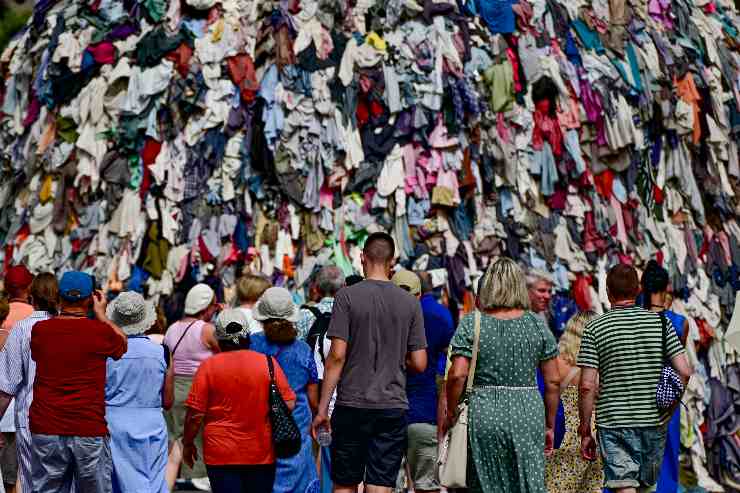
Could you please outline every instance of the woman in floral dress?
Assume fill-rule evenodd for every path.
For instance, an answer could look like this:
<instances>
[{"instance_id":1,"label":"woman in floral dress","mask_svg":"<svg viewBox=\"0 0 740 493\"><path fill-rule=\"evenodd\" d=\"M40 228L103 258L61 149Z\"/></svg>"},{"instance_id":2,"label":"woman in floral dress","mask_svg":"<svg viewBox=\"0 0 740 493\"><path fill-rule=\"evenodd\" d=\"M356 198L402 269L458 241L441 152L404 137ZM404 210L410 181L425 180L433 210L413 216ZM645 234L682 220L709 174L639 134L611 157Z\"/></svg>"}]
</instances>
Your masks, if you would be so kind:
<instances>
[{"instance_id":1,"label":"woman in floral dress","mask_svg":"<svg viewBox=\"0 0 740 493\"><path fill-rule=\"evenodd\" d=\"M596 315L592 312L584 312L576 315L569 322L559 344L558 366L561 379L561 398L565 411L566 432L561 447L547 458L545 475L547 491L551 493L601 493L604 481L601 460L590 462L583 459L580 453L578 394L578 385L581 371L576 365L576 359L580 348L583 331L587 322Z\"/></svg>"}]
</instances>

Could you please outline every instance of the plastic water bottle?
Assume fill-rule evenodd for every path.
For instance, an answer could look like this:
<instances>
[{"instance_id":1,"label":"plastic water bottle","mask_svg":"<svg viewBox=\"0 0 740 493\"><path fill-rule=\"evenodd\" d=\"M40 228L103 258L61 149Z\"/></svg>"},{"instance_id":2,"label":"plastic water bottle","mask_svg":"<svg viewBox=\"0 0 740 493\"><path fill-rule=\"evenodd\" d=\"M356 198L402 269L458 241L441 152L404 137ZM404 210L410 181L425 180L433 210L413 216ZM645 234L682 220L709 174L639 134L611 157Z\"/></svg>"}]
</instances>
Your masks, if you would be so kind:
<instances>
[{"instance_id":1,"label":"plastic water bottle","mask_svg":"<svg viewBox=\"0 0 740 493\"><path fill-rule=\"evenodd\" d=\"M327 447L331 444L332 440L332 435L330 430L326 427L322 427L317 434L317 440L318 444L322 447Z\"/></svg>"}]
</instances>

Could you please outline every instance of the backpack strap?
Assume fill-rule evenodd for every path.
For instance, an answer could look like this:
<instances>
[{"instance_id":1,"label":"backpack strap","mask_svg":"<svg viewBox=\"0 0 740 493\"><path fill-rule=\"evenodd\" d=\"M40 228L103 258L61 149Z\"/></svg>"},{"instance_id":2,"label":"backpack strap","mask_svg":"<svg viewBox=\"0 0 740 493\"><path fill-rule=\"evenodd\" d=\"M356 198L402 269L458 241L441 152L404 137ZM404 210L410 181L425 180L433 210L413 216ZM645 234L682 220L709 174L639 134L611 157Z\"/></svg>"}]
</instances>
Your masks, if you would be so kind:
<instances>
[{"instance_id":1,"label":"backpack strap","mask_svg":"<svg viewBox=\"0 0 740 493\"><path fill-rule=\"evenodd\" d=\"M317 319L321 316L322 312L315 306L311 305L304 305L300 308L307 310L313 314L316 319L317 317Z\"/></svg>"}]
</instances>

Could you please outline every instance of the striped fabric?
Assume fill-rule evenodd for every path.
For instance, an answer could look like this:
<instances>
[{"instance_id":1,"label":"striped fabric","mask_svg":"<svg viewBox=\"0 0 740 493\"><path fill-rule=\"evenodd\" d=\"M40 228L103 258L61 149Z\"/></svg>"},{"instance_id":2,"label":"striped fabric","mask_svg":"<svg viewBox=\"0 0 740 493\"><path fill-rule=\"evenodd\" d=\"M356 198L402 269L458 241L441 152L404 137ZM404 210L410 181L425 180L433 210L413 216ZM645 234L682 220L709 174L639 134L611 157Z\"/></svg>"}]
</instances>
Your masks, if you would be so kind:
<instances>
[{"instance_id":1,"label":"striped fabric","mask_svg":"<svg viewBox=\"0 0 740 493\"><path fill-rule=\"evenodd\" d=\"M18 322L14 325L2 351L0 351L0 391L15 396L15 412L16 436L19 470L19 480L21 484L21 492L33 492L31 485L32 463L31 435L29 427L29 410L33 397L33 386L36 368L36 363L31 359L30 343L32 327L38 322L49 319L51 314L43 311L35 311L27 318Z\"/></svg>"},{"instance_id":2,"label":"striped fabric","mask_svg":"<svg viewBox=\"0 0 740 493\"><path fill-rule=\"evenodd\" d=\"M669 417L658 410L656 402L656 389L663 365L662 326L659 314L637 307L615 309L589 322L585 329L578 358L578 366L598 369L600 378L600 391L596 408L596 422L599 427L639 427L658 426L667 422ZM670 359L685 352L670 321L667 320L667 354Z\"/></svg>"}]
</instances>

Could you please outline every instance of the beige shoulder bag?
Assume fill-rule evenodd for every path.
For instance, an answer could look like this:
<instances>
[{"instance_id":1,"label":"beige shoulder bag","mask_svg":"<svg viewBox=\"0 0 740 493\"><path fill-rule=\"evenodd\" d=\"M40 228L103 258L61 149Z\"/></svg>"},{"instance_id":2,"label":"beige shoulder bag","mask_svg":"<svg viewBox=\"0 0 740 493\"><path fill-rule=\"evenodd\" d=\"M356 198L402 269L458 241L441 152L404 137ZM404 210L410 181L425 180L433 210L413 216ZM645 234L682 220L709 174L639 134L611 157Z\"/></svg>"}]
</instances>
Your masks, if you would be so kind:
<instances>
[{"instance_id":1,"label":"beige shoulder bag","mask_svg":"<svg viewBox=\"0 0 740 493\"><path fill-rule=\"evenodd\" d=\"M458 418L454 426L448 431L441 448L439 460L439 469L440 483L447 488L467 488L466 483L468 444L468 400L473 387L474 377L478 358L481 320L481 312L475 311L474 339L471 362L466 387L466 394L463 400L458 406Z\"/></svg>"}]
</instances>

